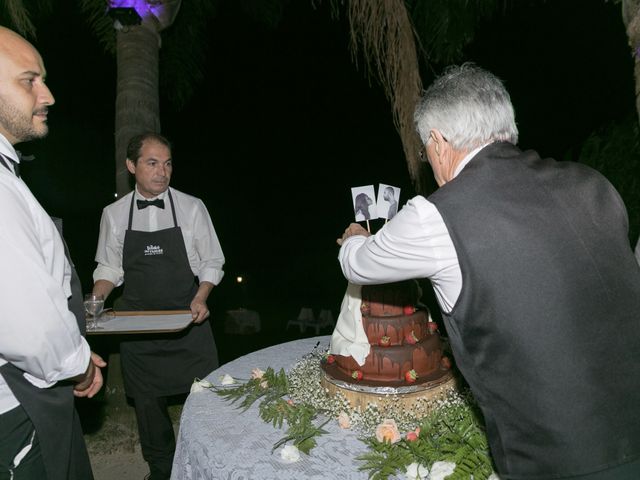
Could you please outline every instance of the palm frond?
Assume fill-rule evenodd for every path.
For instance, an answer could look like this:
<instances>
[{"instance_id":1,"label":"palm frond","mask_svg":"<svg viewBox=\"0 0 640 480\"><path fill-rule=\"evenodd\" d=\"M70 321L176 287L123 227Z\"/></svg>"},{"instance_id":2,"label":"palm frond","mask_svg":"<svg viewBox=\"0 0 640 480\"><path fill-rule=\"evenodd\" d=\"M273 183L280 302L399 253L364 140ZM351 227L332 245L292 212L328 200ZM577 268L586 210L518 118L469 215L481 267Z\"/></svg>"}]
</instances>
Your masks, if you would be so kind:
<instances>
[{"instance_id":1,"label":"palm frond","mask_svg":"<svg viewBox=\"0 0 640 480\"><path fill-rule=\"evenodd\" d=\"M273 29L279 25L284 15L284 9L289 0L238 0L240 6L244 13L256 21Z\"/></svg>"},{"instance_id":2,"label":"palm frond","mask_svg":"<svg viewBox=\"0 0 640 480\"><path fill-rule=\"evenodd\" d=\"M109 4L109 0L78 0L79 6L94 34L100 43L107 52L115 55L116 49L116 32L113 25L113 20L107 14Z\"/></svg>"},{"instance_id":3,"label":"palm frond","mask_svg":"<svg viewBox=\"0 0 640 480\"><path fill-rule=\"evenodd\" d=\"M432 0L428 2L421 0L406 0L407 8L410 14L425 61L445 65L459 61L462 56L464 47L468 45L474 38L476 30L483 20L489 19L492 15L501 10L506 10L510 3L506 0Z\"/></svg>"},{"instance_id":4,"label":"palm frond","mask_svg":"<svg viewBox=\"0 0 640 480\"><path fill-rule=\"evenodd\" d=\"M31 3L27 6L23 0L4 0L2 7L0 7L0 23L14 30L25 37L35 39L36 37L36 28L31 18L31 16L40 12L45 13L50 12L52 7L51 0L39 0Z\"/></svg>"},{"instance_id":5,"label":"palm frond","mask_svg":"<svg viewBox=\"0 0 640 480\"><path fill-rule=\"evenodd\" d=\"M164 31L162 35L162 47L160 51L160 87L175 108L181 108L192 96L196 87L204 80L204 68L207 59L209 42L207 40L208 29L220 3L220 0L188 0L183 2L180 10L173 25Z\"/></svg>"},{"instance_id":6,"label":"palm frond","mask_svg":"<svg viewBox=\"0 0 640 480\"><path fill-rule=\"evenodd\" d=\"M350 0L346 6L351 32L351 45L354 61L358 64L358 56L363 55L365 68L369 74L378 78L392 107L394 124L401 138L410 175L416 185L420 184L420 163L418 154L421 145L413 124L413 112L422 88L415 42L413 26L403 0L389 0L373 2L366 0Z\"/></svg>"}]
</instances>

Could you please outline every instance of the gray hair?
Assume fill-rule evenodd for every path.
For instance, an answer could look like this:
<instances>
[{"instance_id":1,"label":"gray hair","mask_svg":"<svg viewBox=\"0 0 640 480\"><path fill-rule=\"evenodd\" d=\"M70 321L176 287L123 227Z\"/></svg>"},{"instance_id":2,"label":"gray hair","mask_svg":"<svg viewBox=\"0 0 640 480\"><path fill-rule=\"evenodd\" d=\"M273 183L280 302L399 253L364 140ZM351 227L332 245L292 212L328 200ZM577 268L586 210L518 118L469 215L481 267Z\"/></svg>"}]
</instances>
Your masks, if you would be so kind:
<instances>
[{"instance_id":1,"label":"gray hair","mask_svg":"<svg viewBox=\"0 0 640 480\"><path fill-rule=\"evenodd\" d=\"M435 80L423 94L414 114L414 123L423 143L427 143L431 130L437 129L455 150L470 150L494 141L505 141L517 145L518 135L513 106L509 95L500 79L491 73L471 63L466 63L460 66L448 67L443 74Z\"/></svg>"}]
</instances>

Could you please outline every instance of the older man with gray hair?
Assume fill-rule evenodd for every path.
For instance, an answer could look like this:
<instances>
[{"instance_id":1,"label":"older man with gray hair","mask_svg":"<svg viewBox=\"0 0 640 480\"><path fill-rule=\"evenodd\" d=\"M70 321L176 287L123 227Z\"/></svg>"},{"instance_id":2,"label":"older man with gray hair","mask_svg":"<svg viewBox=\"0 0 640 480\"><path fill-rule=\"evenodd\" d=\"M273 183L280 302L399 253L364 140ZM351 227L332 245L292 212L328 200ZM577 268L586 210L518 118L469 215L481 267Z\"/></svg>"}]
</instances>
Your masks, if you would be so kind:
<instances>
[{"instance_id":1,"label":"older man with gray hair","mask_svg":"<svg viewBox=\"0 0 640 480\"><path fill-rule=\"evenodd\" d=\"M499 78L471 63L449 69L428 88L416 110L415 121L439 189L427 198L416 196L373 237L356 224L349 225L339 242L342 246L338 257L347 280L359 284L383 283L412 278L430 278L439 303L458 368L468 382L484 414L491 451L497 471L503 479L640 479L640 286L640 272L629 242L627 213L619 194L603 176L582 164L542 159L533 151L521 151L517 146L518 132L510 97Z\"/></svg>"}]
</instances>

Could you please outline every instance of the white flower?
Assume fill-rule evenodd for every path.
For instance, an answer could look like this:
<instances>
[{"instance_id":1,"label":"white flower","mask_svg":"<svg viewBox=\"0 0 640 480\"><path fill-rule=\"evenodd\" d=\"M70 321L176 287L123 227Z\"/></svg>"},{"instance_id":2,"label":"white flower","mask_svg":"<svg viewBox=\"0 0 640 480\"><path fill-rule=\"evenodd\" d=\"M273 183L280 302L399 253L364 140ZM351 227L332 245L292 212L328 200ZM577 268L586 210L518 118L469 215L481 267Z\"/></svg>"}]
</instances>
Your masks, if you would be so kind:
<instances>
[{"instance_id":1,"label":"white flower","mask_svg":"<svg viewBox=\"0 0 640 480\"><path fill-rule=\"evenodd\" d=\"M253 370L252 368L251 377L253 379L260 379L264 376L265 372L258 368L254 368Z\"/></svg>"},{"instance_id":2,"label":"white flower","mask_svg":"<svg viewBox=\"0 0 640 480\"><path fill-rule=\"evenodd\" d=\"M190 391L191 393L195 393L203 391L205 389L209 388L213 386L213 384L212 384L206 380L195 380L192 385Z\"/></svg>"},{"instance_id":3,"label":"white flower","mask_svg":"<svg viewBox=\"0 0 640 480\"><path fill-rule=\"evenodd\" d=\"M429 472L428 468L421 464L415 462L409 465L408 465L405 473L407 480L424 480L428 478Z\"/></svg>"},{"instance_id":4,"label":"white flower","mask_svg":"<svg viewBox=\"0 0 640 480\"><path fill-rule=\"evenodd\" d=\"M297 462L300 458L300 454L299 450L296 446L292 445L285 445L282 449L280 453L282 460L286 463L293 463Z\"/></svg>"},{"instance_id":5,"label":"white flower","mask_svg":"<svg viewBox=\"0 0 640 480\"><path fill-rule=\"evenodd\" d=\"M452 474L457 464L451 462L437 461L432 465L429 478L431 480L442 480L448 476L448 475Z\"/></svg>"},{"instance_id":6,"label":"white flower","mask_svg":"<svg viewBox=\"0 0 640 480\"><path fill-rule=\"evenodd\" d=\"M236 383L234 378L227 374L224 375L220 377L220 381L222 385L232 385Z\"/></svg>"},{"instance_id":7,"label":"white flower","mask_svg":"<svg viewBox=\"0 0 640 480\"><path fill-rule=\"evenodd\" d=\"M494 471L488 478L488 480L500 480L500 478Z\"/></svg>"}]
</instances>

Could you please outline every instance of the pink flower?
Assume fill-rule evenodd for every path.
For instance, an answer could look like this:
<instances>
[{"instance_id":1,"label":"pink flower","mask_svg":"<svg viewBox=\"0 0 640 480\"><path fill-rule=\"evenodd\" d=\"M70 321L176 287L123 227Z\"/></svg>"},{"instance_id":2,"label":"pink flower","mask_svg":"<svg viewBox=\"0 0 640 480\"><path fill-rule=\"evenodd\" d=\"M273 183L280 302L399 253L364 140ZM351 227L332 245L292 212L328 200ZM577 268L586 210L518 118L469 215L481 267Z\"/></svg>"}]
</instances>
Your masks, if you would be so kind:
<instances>
[{"instance_id":1,"label":"pink flower","mask_svg":"<svg viewBox=\"0 0 640 480\"><path fill-rule=\"evenodd\" d=\"M292 399L288 399L287 401L288 405L293 406L294 404L293 400Z\"/></svg>"},{"instance_id":2,"label":"pink flower","mask_svg":"<svg viewBox=\"0 0 640 480\"><path fill-rule=\"evenodd\" d=\"M343 411L339 414L338 419L338 423L341 429L350 429L351 427L350 419L347 413Z\"/></svg>"},{"instance_id":3,"label":"pink flower","mask_svg":"<svg viewBox=\"0 0 640 480\"><path fill-rule=\"evenodd\" d=\"M418 433L417 435L415 431L411 431L406 434L406 440L410 442L412 442L418 440Z\"/></svg>"},{"instance_id":4,"label":"pink flower","mask_svg":"<svg viewBox=\"0 0 640 480\"><path fill-rule=\"evenodd\" d=\"M268 382L266 380L262 382L261 381L260 385L263 389L267 389L268 387Z\"/></svg>"},{"instance_id":5,"label":"pink flower","mask_svg":"<svg viewBox=\"0 0 640 480\"><path fill-rule=\"evenodd\" d=\"M253 370L252 368L251 377L253 379L261 379L263 376L265 372L258 368L254 368Z\"/></svg>"},{"instance_id":6,"label":"pink flower","mask_svg":"<svg viewBox=\"0 0 640 480\"><path fill-rule=\"evenodd\" d=\"M375 433L376 438L380 442L384 442L397 443L401 438L396 422L392 419L385 419L381 424L377 426Z\"/></svg>"}]
</instances>

